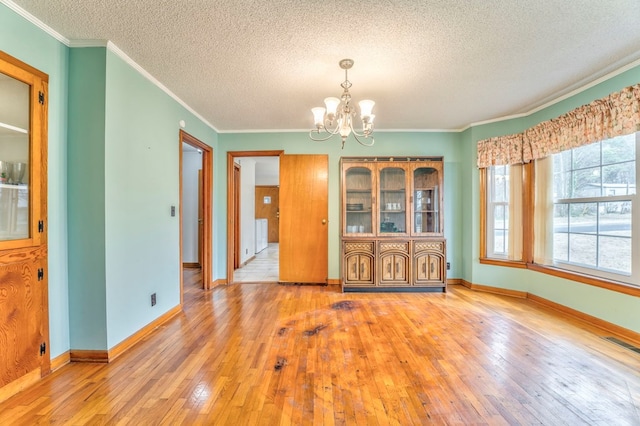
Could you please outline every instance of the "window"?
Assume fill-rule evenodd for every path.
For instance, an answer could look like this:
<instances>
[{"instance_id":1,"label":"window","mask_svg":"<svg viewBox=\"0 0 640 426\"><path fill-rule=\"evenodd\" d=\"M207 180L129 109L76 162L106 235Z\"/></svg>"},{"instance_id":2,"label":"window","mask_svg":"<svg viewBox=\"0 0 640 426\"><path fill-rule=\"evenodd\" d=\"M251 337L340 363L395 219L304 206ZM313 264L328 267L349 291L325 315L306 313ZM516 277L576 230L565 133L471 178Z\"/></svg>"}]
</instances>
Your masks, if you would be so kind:
<instances>
[{"instance_id":1,"label":"window","mask_svg":"<svg viewBox=\"0 0 640 426\"><path fill-rule=\"evenodd\" d=\"M633 239L632 228L640 228L638 206L633 207L636 196L636 165L637 139L636 134L613 138L561 152L552 156L552 175L553 225L546 232L552 232L551 255L541 256L547 259L551 258L554 266L627 282L639 282L632 277L638 274L638 267L633 268L632 255ZM536 186L544 186L543 180L536 176Z\"/></svg>"},{"instance_id":2,"label":"window","mask_svg":"<svg viewBox=\"0 0 640 426\"><path fill-rule=\"evenodd\" d=\"M522 165L499 165L489 167L486 171L486 243L485 250L487 258L492 258L508 260L522 260Z\"/></svg>"}]
</instances>

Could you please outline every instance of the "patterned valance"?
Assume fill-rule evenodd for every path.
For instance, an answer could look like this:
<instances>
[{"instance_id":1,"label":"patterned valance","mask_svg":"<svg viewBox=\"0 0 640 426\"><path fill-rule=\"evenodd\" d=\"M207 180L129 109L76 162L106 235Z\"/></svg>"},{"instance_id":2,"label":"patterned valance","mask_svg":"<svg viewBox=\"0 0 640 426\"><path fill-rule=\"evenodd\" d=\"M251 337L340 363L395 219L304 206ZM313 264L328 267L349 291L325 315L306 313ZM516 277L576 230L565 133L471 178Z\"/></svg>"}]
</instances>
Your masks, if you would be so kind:
<instances>
[{"instance_id":1,"label":"patterned valance","mask_svg":"<svg viewBox=\"0 0 640 426\"><path fill-rule=\"evenodd\" d=\"M640 83L575 109L557 118L545 121L519 134L496 137L484 140L478 142L478 167L482 168L494 165L525 163L573 148L589 144L597 141L640 131Z\"/></svg>"}]
</instances>

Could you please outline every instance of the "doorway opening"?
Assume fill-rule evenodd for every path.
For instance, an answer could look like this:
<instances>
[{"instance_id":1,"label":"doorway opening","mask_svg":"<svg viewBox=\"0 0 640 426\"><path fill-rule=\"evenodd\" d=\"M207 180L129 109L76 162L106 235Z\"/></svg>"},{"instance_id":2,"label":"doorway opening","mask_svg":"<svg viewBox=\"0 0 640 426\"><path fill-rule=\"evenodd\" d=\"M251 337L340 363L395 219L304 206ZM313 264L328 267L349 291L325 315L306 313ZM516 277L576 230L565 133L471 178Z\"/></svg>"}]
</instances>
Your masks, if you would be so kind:
<instances>
[{"instance_id":1,"label":"doorway opening","mask_svg":"<svg viewBox=\"0 0 640 426\"><path fill-rule=\"evenodd\" d=\"M279 212L278 208L279 176L279 161L283 151L277 151L244 151L228 152L227 170L228 184L227 213L228 222L227 239L227 283L266 282L278 282L279 266Z\"/></svg>"},{"instance_id":2,"label":"doorway opening","mask_svg":"<svg viewBox=\"0 0 640 426\"><path fill-rule=\"evenodd\" d=\"M194 269L200 269L202 280L200 287L209 290L212 286L212 175L213 153L212 148L180 129L179 147L180 177L180 287L181 305L184 300L184 278L185 268Z\"/></svg>"}]
</instances>

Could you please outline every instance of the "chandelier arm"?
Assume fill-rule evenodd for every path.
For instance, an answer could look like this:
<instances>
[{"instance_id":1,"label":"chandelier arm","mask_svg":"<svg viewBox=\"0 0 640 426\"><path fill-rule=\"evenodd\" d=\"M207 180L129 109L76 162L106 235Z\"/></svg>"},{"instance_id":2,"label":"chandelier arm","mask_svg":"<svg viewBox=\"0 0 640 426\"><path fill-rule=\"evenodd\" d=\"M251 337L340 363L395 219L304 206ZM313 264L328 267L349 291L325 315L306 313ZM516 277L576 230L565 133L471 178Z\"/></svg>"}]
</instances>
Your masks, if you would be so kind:
<instances>
[{"instance_id":1,"label":"chandelier arm","mask_svg":"<svg viewBox=\"0 0 640 426\"><path fill-rule=\"evenodd\" d=\"M364 146L370 147L374 145L375 141L374 137L370 137L371 141L370 143L364 142L359 138L365 136L364 137L365 139L369 139L369 137L365 135L360 135L360 137L354 132L353 135L357 142Z\"/></svg>"},{"instance_id":2,"label":"chandelier arm","mask_svg":"<svg viewBox=\"0 0 640 426\"><path fill-rule=\"evenodd\" d=\"M362 144L361 145L369 147L374 145L375 141L374 137L371 137L371 141L370 143L364 142L359 138L363 138L367 139L369 138L369 134L364 133L360 134L353 128L353 120L351 120L350 126L354 137L358 143Z\"/></svg>"},{"instance_id":3,"label":"chandelier arm","mask_svg":"<svg viewBox=\"0 0 640 426\"><path fill-rule=\"evenodd\" d=\"M335 135L335 133L327 132L326 131L324 132L328 134L326 137L319 137L317 138L312 135L315 133L319 134L321 133L319 130L313 129L309 131L309 137L314 141L325 141L329 139Z\"/></svg>"}]
</instances>

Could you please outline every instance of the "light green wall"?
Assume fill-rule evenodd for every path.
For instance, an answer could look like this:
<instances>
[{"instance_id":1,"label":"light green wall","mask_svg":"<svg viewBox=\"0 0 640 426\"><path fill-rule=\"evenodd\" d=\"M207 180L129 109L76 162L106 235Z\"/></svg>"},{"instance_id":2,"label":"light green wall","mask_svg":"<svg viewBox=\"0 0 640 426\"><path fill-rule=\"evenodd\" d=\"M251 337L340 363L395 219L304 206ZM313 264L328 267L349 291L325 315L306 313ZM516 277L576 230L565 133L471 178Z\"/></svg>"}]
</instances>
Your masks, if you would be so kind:
<instances>
[{"instance_id":1,"label":"light green wall","mask_svg":"<svg viewBox=\"0 0 640 426\"><path fill-rule=\"evenodd\" d=\"M48 263L47 272L49 295L49 324L51 357L58 356L69 349L69 315L67 255L67 123L68 61L69 49L62 44L7 8L4 4L0 4L0 49L49 75L48 124L48 213L48 226L46 231L48 238Z\"/></svg>"},{"instance_id":2,"label":"light green wall","mask_svg":"<svg viewBox=\"0 0 640 426\"><path fill-rule=\"evenodd\" d=\"M68 180L69 242L69 294L70 344L72 349L95 350L105 349L107 343L106 326L105 233L105 99L106 93L105 80L106 48L86 48L82 49L71 49L69 65L69 93Z\"/></svg>"},{"instance_id":3,"label":"light green wall","mask_svg":"<svg viewBox=\"0 0 640 426\"><path fill-rule=\"evenodd\" d=\"M179 151L182 146L179 140L180 119L187 123L185 130L203 142L215 148L217 141L216 133L120 58L109 50L106 57L106 99L105 158L106 294L108 349L112 347L180 303L180 275L179 216ZM157 305L151 308L149 296L153 293L157 293ZM176 206L176 217L170 215L170 206Z\"/></svg>"},{"instance_id":4,"label":"light green wall","mask_svg":"<svg viewBox=\"0 0 640 426\"><path fill-rule=\"evenodd\" d=\"M462 269L461 250L463 236L461 230L462 183L461 179L462 159L460 152L460 133L434 132L381 132L376 135L376 141L374 147L363 147L350 137L342 151L339 137L323 142L315 142L309 139L308 133L273 133L219 134L219 148L215 165L216 172L215 191L216 195L215 226L215 233L224 238L216 241L216 273L219 278L226 277L226 198L227 194L226 155L228 151L284 150L285 154L327 154L329 163L329 213L329 240L328 267L329 279L340 279L339 262L339 200L339 160L341 156L443 156L445 160L444 188L445 236L447 240L447 260L452 264L448 276L454 278L460 277Z\"/></svg>"}]
</instances>

